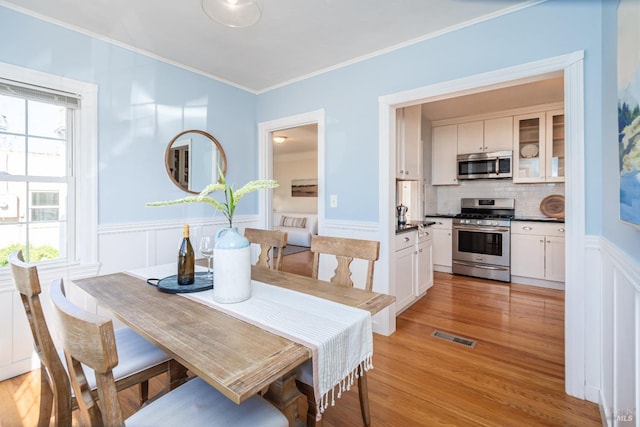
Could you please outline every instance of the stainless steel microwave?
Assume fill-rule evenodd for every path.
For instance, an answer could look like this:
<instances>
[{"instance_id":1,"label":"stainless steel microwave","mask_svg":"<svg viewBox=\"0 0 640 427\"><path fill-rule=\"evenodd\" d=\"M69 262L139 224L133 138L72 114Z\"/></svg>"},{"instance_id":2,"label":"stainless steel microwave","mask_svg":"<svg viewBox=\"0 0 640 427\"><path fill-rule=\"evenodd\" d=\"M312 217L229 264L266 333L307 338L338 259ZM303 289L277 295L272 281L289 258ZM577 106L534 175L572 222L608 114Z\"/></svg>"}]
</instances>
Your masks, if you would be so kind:
<instances>
[{"instance_id":1,"label":"stainless steel microwave","mask_svg":"<svg viewBox=\"0 0 640 427\"><path fill-rule=\"evenodd\" d=\"M499 151L501 152L462 154L457 156L457 176L458 180L482 179L510 178L513 176L512 171L512 151Z\"/></svg>"}]
</instances>

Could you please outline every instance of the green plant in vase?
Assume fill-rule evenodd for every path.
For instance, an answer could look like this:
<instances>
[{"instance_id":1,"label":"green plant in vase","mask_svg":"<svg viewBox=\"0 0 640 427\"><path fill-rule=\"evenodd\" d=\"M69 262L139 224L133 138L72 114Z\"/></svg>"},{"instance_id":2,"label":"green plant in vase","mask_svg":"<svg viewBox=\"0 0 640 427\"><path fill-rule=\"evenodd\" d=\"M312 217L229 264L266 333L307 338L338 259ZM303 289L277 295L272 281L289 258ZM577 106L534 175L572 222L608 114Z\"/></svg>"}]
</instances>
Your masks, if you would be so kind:
<instances>
[{"instance_id":1,"label":"green plant in vase","mask_svg":"<svg viewBox=\"0 0 640 427\"><path fill-rule=\"evenodd\" d=\"M236 190L228 184L222 172L218 166L220 179L218 183L213 183L209 185L197 195L170 201L147 203L147 206L163 206L187 203L207 203L212 205L228 219L229 227L219 229L215 236L214 255L214 278L213 299L220 303L235 303L243 301L249 298L251 294L251 278L250 245L248 240L233 227L233 217L238 202L246 195L254 191L278 187L280 185L274 180L253 180ZM224 194L224 201L219 201L213 198L211 194L221 190Z\"/></svg>"},{"instance_id":2,"label":"green plant in vase","mask_svg":"<svg viewBox=\"0 0 640 427\"><path fill-rule=\"evenodd\" d=\"M237 204L241 198L250 193L258 190L275 188L279 186L278 182L274 180L254 180L247 183L235 191L232 186L228 185L225 177L218 166L220 178L219 182L210 184L197 195L169 201L153 202L147 203L146 206L165 206L189 203L207 203L212 205L226 217L229 223L229 228L233 228L233 217ZM223 191L225 200L220 202L209 195L219 191Z\"/></svg>"}]
</instances>

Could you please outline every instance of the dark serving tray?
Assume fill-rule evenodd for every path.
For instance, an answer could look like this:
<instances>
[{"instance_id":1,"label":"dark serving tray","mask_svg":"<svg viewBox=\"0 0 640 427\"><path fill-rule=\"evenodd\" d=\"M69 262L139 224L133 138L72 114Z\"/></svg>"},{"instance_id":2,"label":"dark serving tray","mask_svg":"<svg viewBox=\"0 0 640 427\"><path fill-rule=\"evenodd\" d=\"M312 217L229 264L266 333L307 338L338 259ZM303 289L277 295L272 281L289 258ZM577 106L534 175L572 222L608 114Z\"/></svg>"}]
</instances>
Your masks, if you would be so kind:
<instances>
[{"instance_id":1,"label":"dark serving tray","mask_svg":"<svg viewBox=\"0 0 640 427\"><path fill-rule=\"evenodd\" d=\"M203 291L213 289L213 280L204 277L208 274L205 272L196 272L194 283L189 285L179 285L177 281L177 275L168 276L162 279L147 279L147 283L156 287L159 291L167 293L189 293Z\"/></svg>"}]
</instances>

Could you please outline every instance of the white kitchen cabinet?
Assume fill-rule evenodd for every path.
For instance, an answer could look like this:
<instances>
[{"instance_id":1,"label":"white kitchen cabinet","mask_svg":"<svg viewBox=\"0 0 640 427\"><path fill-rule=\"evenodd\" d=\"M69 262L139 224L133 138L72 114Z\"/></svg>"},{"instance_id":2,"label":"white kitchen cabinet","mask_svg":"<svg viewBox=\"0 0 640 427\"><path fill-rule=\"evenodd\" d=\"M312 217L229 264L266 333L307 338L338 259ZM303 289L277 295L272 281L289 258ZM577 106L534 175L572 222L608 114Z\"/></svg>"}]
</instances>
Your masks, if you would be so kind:
<instances>
[{"instance_id":1,"label":"white kitchen cabinet","mask_svg":"<svg viewBox=\"0 0 640 427\"><path fill-rule=\"evenodd\" d=\"M565 271L566 267L565 256L565 238L563 235L562 237L550 235L546 235L545 248L545 279L560 282L565 282Z\"/></svg>"},{"instance_id":2,"label":"white kitchen cabinet","mask_svg":"<svg viewBox=\"0 0 640 427\"><path fill-rule=\"evenodd\" d=\"M458 125L454 124L453 125L437 126L432 128L432 185L457 185L457 157Z\"/></svg>"},{"instance_id":3,"label":"white kitchen cabinet","mask_svg":"<svg viewBox=\"0 0 640 427\"><path fill-rule=\"evenodd\" d=\"M433 237L433 267L435 271L450 273L452 272L452 218L432 217L426 217L425 221L433 221L437 223L429 227L430 230Z\"/></svg>"},{"instance_id":4,"label":"white kitchen cabinet","mask_svg":"<svg viewBox=\"0 0 640 427\"><path fill-rule=\"evenodd\" d=\"M484 152L512 151L513 147L513 116L507 116L484 121L484 143L483 148Z\"/></svg>"},{"instance_id":5,"label":"white kitchen cabinet","mask_svg":"<svg viewBox=\"0 0 640 427\"><path fill-rule=\"evenodd\" d=\"M490 152L505 151L511 151L513 148L513 118L510 116L492 119L468 122L458 124L458 138L457 142L458 150L457 154L464 154Z\"/></svg>"},{"instance_id":6,"label":"white kitchen cabinet","mask_svg":"<svg viewBox=\"0 0 640 427\"><path fill-rule=\"evenodd\" d=\"M484 151L484 120L468 122L458 124L457 147L457 154L478 153Z\"/></svg>"},{"instance_id":7,"label":"white kitchen cabinet","mask_svg":"<svg viewBox=\"0 0 640 427\"><path fill-rule=\"evenodd\" d=\"M404 180L420 180L422 176L422 162L421 113L421 106L417 105L398 109L396 113L396 129L397 133L396 138L396 178Z\"/></svg>"},{"instance_id":8,"label":"white kitchen cabinet","mask_svg":"<svg viewBox=\"0 0 640 427\"><path fill-rule=\"evenodd\" d=\"M564 182L565 156L564 125L564 113L561 109L547 112L541 112L514 116L513 163L513 182L518 183L547 182Z\"/></svg>"},{"instance_id":9,"label":"white kitchen cabinet","mask_svg":"<svg viewBox=\"0 0 640 427\"><path fill-rule=\"evenodd\" d=\"M546 112L545 130L546 132L546 148L545 153L546 171L545 182L564 182L565 178L565 131L564 110L555 110Z\"/></svg>"},{"instance_id":10,"label":"white kitchen cabinet","mask_svg":"<svg viewBox=\"0 0 640 427\"><path fill-rule=\"evenodd\" d=\"M513 282L517 282L558 288L559 286L550 282L565 282L565 230L564 223L555 223L528 221L511 221L511 273Z\"/></svg>"},{"instance_id":11,"label":"white kitchen cabinet","mask_svg":"<svg viewBox=\"0 0 640 427\"><path fill-rule=\"evenodd\" d=\"M407 308L415 299L416 266L417 262L416 250L417 236L417 231L400 233L396 235L395 262L395 287L396 307L396 315Z\"/></svg>"},{"instance_id":12,"label":"white kitchen cabinet","mask_svg":"<svg viewBox=\"0 0 640 427\"><path fill-rule=\"evenodd\" d=\"M416 269L417 291L417 296L420 296L426 293L429 288L433 286L433 237L430 229L426 229L424 237L419 235L417 247L417 262Z\"/></svg>"}]
</instances>

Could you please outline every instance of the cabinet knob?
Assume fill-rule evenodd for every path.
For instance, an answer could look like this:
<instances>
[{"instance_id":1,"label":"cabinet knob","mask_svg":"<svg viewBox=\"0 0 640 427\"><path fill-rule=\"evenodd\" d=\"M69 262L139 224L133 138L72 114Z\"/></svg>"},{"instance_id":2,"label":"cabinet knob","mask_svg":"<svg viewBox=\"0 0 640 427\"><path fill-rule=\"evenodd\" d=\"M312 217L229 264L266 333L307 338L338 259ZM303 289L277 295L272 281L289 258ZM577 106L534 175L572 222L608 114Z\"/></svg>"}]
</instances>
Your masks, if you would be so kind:
<instances>
[{"instance_id":1,"label":"cabinet knob","mask_svg":"<svg viewBox=\"0 0 640 427\"><path fill-rule=\"evenodd\" d=\"M422 253L423 251L423 249L419 249L418 253L419 252Z\"/></svg>"},{"instance_id":2,"label":"cabinet knob","mask_svg":"<svg viewBox=\"0 0 640 427\"><path fill-rule=\"evenodd\" d=\"M528 226L523 226L522 229L525 230L529 231L532 230L532 227Z\"/></svg>"},{"instance_id":3,"label":"cabinet knob","mask_svg":"<svg viewBox=\"0 0 640 427\"><path fill-rule=\"evenodd\" d=\"M409 242L411 240L407 237L403 237L405 238L403 239L405 242Z\"/></svg>"},{"instance_id":4,"label":"cabinet knob","mask_svg":"<svg viewBox=\"0 0 640 427\"><path fill-rule=\"evenodd\" d=\"M540 243L544 243L544 239L542 239L541 238Z\"/></svg>"},{"instance_id":5,"label":"cabinet knob","mask_svg":"<svg viewBox=\"0 0 640 427\"><path fill-rule=\"evenodd\" d=\"M565 232L565 229L563 228L559 228L558 231L561 232Z\"/></svg>"}]
</instances>

